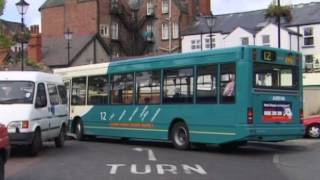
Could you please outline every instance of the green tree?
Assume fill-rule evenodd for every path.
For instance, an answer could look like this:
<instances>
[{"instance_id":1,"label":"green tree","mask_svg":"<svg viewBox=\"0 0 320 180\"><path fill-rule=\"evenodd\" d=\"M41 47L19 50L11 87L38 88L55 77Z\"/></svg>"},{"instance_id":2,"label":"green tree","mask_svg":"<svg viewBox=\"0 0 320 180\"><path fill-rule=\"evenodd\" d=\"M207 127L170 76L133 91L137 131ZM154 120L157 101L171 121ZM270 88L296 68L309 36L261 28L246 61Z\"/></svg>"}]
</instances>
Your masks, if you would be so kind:
<instances>
[{"instance_id":1,"label":"green tree","mask_svg":"<svg viewBox=\"0 0 320 180\"><path fill-rule=\"evenodd\" d=\"M285 6L281 6L280 4L280 0L276 1L277 0L274 0L269 6L267 10L266 11L265 18L268 19L274 19L275 21L278 25L278 44L279 48L281 47L280 40L281 40L280 29L281 20L284 19L286 23L291 22L292 18L292 11L291 7L287 5Z\"/></svg>"},{"instance_id":2,"label":"green tree","mask_svg":"<svg viewBox=\"0 0 320 180\"><path fill-rule=\"evenodd\" d=\"M6 0L0 0L0 17L3 13L3 11L5 6Z\"/></svg>"}]
</instances>

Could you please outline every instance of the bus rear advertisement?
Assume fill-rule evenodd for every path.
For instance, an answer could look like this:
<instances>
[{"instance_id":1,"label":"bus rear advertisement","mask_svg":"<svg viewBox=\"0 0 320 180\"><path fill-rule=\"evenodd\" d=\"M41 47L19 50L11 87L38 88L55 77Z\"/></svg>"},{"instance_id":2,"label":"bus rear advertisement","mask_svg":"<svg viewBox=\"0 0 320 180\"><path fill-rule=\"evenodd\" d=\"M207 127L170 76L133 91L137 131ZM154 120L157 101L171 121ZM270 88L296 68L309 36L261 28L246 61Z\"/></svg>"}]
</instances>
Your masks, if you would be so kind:
<instances>
[{"instance_id":1,"label":"bus rear advertisement","mask_svg":"<svg viewBox=\"0 0 320 180\"><path fill-rule=\"evenodd\" d=\"M302 107L302 66L300 53L291 51L266 47L250 46L232 48L181 54L165 55L107 63L87 65L54 70L54 73L62 75L69 93L70 109L70 131L76 134L77 138L81 140L87 136L94 136L171 141L177 149L188 149L191 143L230 145L243 144L248 141L268 141L273 142L301 138L305 132L301 123Z\"/></svg>"}]
</instances>

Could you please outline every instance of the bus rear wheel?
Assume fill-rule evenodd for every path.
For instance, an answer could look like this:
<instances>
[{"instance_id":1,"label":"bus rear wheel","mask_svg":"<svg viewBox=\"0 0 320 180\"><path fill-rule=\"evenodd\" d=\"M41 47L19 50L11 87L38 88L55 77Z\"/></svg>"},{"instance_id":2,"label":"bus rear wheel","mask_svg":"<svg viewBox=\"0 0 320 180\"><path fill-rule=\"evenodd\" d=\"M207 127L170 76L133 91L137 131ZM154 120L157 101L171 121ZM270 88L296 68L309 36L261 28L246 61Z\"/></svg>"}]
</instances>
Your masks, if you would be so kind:
<instances>
[{"instance_id":1,"label":"bus rear wheel","mask_svg":"<svg viewBox=\"0 0 320 180\"><path fill-rule=\"evenodd\" d=\"M190 145L189 136L189 132L187 126L182 122L178 122L173 125L171 133L171 139L175 148L181 150L185 150L189 149Z\"/></svg>"},{"instance_id":2,"label":"bus rear wheel","mask_svg":"<svg viewBox=\"0 0 320 180\"><path fill-rule=\"evenodd\" d=\"M308 137L313 138L319 138L320 136L320 125L316 124L314 125L312 125L307 128L307 133Z\"/></svg>"}]
</instances>

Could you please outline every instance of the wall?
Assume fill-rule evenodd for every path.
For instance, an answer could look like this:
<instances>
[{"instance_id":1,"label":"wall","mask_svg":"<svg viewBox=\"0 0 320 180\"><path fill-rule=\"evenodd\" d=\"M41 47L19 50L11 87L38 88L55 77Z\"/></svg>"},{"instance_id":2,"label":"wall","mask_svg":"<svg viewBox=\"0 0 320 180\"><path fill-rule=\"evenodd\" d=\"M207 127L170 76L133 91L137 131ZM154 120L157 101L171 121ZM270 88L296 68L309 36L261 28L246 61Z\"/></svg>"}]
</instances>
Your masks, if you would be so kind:
<instances>
[{"instance_id":1,"label":"wall","mask_svg":"<svg viewBox=\"0 0 320 180\"><path fill-rule=\"evenodd\" d=\"M249 32L239 27L238 26L233 32L226 36L226 38L224 40L224 47L228 47L237 46L243 45L241 43L241 38L248 37L249 39L249 44L253 45L254 43L253 35Z\"/></svg>"},{"instance_id":2,"label":"wall","mask_svg":"<svg viewBox=\"0 0 320 180\"><path fill-rule=\"evenodd\" d=\"M65 32L68 28L76 35L83 35L94 34L98 32L97 25L97 4L95 0L90 0L81 2L77 0L69 0L65 2L64 6L53 7L42 9L41 12L42 34L44 38L57 37L63 37Z\"/></svg>"}]
</instances>

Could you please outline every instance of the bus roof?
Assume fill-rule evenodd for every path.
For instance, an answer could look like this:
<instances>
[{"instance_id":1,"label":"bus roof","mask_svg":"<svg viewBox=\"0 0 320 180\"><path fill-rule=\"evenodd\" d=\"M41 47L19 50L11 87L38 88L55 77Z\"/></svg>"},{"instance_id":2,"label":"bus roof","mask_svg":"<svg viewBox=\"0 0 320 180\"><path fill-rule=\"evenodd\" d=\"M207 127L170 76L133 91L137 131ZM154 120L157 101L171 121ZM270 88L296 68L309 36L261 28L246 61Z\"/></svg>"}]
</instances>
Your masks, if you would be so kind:
<instances>
[{"instance_id":1,"label":"bus roof","mask_svg":"<svg viewBox=\"0 0 320 180\"><path fill-rule=\"evenodd\" d=\"M0 81L31 81L36 82L40 81L47 82L51 82L62 83L62 78L59 76L52 74L42 72L32 71L4 71L0 72Z\"/></svg>"},{"instance_id":2,"label":"bus roof","mask_svg":"<svg viewBox=\"0 0 320 180\"><path fill-rule=\"evenodd\" d=\"M172 68L184 66L184 67L188 66L205 64L216 63L224 63L233 62L242 58L245 50L256 48L257 49L262 49L275 51L285 53L292 53L292 51L262 46L238 46L240 47L227 48L188 53L170 54L165 55L144 57L140 58L136 58L125 60L120 60L114 61L110 63L104 63L85 65L66 68L54 69L53 73L63 75L65 78L72 77L88 75L98 75L110 73L116 73L140 71L155 69L168 68Z\"/></svg>"}]
</instances>

